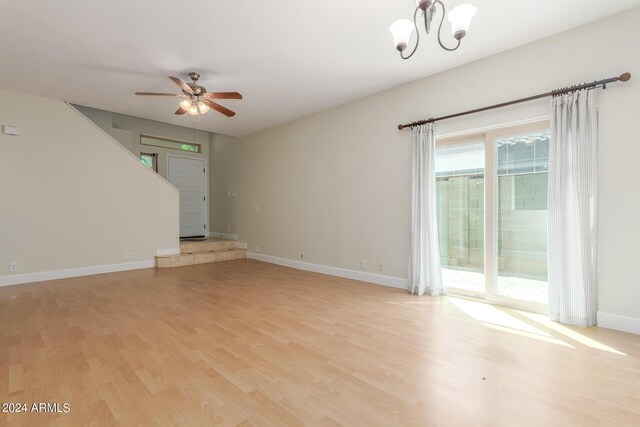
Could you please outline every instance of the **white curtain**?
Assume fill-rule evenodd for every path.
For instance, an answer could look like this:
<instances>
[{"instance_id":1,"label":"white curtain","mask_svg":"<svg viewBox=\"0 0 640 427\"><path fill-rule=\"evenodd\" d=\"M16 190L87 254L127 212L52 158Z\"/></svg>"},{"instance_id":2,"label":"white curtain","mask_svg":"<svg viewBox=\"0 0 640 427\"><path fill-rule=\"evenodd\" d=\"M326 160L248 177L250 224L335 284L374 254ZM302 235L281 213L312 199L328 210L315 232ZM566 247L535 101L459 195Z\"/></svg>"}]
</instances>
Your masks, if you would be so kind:
<instances>
[{"instance_id":1,"label":"white curtain","mask_svg":"<svg viewBox=\"0 0 640 427\"><path fill-rule=\"evenodd\" d=\"M426 292L433 296L443 293L442 283L436 213L435 143L434 128L432 123L415 128L413 135L412 197L412 224L411 247L408 290L413 294L422 295Z\"/></svg>"},{"instance_id":2,"label":"white curtain","mask_svg":"<svg viewBox=\"0 0 640 427\"><path fill-rule=\"evenodd\" d=\"M584 90L552 99L552 137L549 150L548 239L549 293L549 313L552 320L580 326L596 325L597 299L597 174L598 144L596 92L591 90Z\"/></svg>"}]
</instances>

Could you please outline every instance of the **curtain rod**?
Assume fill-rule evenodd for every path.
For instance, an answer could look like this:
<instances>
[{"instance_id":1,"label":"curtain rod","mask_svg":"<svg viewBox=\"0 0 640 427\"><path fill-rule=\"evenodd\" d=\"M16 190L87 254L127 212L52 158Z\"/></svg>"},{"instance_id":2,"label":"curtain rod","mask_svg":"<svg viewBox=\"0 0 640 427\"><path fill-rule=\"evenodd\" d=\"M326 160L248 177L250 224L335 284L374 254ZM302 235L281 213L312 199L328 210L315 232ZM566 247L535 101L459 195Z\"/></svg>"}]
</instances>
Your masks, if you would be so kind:
<instances>
[{"instance_id":1,"label":"curtain rod","mask_svg":"<svg viewBox=\"0 0 640 427\"><path fill-rule=\"evenodd\" d=\"M531 96L480 108L449 115L421 120L406 124L399 124L397 129L401 130L425 124L457 117L512 105L550 96L557 96L583 89L593 89L601 86L606 89L606 84L613 83L620 81L625 82L631 78L631 75L628 71L619 76L600 80L589 83L585 83L554 90L541 94Z\"/></svg>"}]
</instances>

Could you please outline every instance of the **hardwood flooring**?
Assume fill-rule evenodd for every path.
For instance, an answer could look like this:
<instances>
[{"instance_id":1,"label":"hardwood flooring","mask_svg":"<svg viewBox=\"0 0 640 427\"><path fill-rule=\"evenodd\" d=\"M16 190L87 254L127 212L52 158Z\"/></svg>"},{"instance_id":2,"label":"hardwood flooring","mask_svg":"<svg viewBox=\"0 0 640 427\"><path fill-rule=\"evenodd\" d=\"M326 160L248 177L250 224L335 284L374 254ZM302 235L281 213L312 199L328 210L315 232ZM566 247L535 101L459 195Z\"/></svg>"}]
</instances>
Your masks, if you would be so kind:
<instances>
[{"instance_id":1,"label":"hardwood flooring","mask_svg":"<svg viewBox=\"0 0 640 427\"><path fill-rule=\"evenodd\" d=\"M0 425L221 425L266 426L270 425L353 426L640 426L640 336L596 328L571 328L549 322L542 317L449 297L415 297L403 291L246 260L166 269L148 269L0 288L0 403L69 403L69 413L0 413Z\"/></svg>"}]
</instances>

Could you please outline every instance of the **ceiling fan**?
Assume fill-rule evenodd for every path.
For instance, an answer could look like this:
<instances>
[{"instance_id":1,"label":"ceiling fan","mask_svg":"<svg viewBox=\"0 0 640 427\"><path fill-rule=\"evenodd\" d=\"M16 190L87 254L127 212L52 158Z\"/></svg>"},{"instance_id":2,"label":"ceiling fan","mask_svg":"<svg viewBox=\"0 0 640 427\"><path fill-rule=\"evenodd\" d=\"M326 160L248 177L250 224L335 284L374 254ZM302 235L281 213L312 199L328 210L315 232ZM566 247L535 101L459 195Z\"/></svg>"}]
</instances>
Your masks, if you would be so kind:
<instances>
[{"instance_id":1,"label":"ceiling fan","mask_svg":"<svg viewBox=\"0 0 640 427\"><path fill-rule=\"evenodd\" d=\"M175 84L181 88L182 93L166 93L144 92L135 92L136 95L149 96L169 96L183 99L175 113L177 115L182 115L187 113L199 116L206 113L209 109L213 109L229 117L233 117L236 113L229 109L213 101L215 99L242 99L242 95L237 92L208 92L203 86L196 84L201 75L196 72L190 72L189 75L193 83L186 83L180 78L171 76L169 77Z\"/></svg>"}]
</instances>

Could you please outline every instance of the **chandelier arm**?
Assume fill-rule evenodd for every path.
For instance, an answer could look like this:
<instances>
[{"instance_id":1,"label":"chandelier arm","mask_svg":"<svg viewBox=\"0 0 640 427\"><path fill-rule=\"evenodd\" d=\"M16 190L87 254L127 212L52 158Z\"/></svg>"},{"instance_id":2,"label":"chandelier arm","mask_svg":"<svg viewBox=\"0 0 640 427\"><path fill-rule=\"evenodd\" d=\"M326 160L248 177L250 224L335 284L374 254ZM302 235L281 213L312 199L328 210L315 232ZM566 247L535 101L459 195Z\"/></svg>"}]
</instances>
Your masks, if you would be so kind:
<instances>
[{"instance_id":1,"label":"chandelier arm","mask_svg":"<svg viewBox=\"0 0 640 427\"><path fill-rule=\"evenodd\" d=\"M460 45L461 41L461 39L457 39L457 45L453 48L449 48L444 45L441 40L441 30L444 20L446 13L446 9L443 3L439 0L435 0L435 2L433 3L439 4L442 8L442 15L438 30L438 41L441 47L445 50L450 51L454 51L458 49Z\"/></svg>"},{"instance_id":2,"label":"chandelier arm","mask_svg":"<svg viewBox=\"0 0 640 427\"><path fill-rule=\"evenodd\" d=\"M428 12L429 8L427 8L427 9L423 11L424 24L425 28L425 32L428 36L429 34L430 25L429 18L429 14Z\"/></svg>"},{"instance_id":3,"label":"chandelier arm","mask_svg":"<svg viewBox=\"0 0 640 427\"><path fill-rule=\"evenodd\" d=\"M409 55L405 57L401 51L401 58L405 60L411 58L416 51L418 47L420 38L419 33L417 22L417 15L420 7L416 7L414 14L414 18L413 20L416 32L416 44L413 50Z\"/></svg>"}]
</instances>

